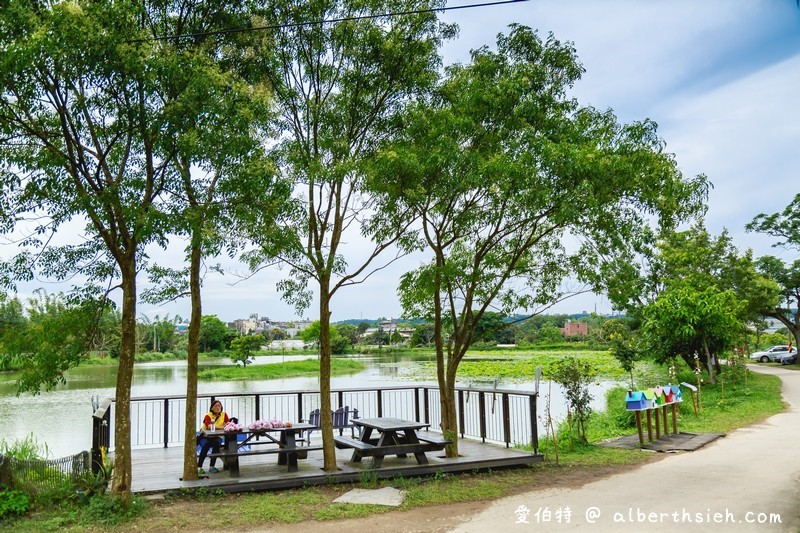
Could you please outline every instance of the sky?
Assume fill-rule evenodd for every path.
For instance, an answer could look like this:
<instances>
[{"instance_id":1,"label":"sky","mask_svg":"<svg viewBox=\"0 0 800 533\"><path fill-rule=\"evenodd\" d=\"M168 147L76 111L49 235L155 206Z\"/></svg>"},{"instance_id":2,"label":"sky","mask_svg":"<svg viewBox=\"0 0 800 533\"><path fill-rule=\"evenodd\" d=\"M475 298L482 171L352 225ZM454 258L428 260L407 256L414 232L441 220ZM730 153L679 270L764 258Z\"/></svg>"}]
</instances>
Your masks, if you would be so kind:
<instances>
[{"instance_id":1,"label":"sky","mask_svg":"<svg viewBox=\"0 0 800 533\"><path fill-rule=\"evenodd\" d=\"M536 29L544 39L551 31L558 40L572 42L586 71L571 93L581 104L612 110L623 123L652 118L685 177L704 173L712 183L705 226L716 236L726 227L739 250L752 249L756 256L772 254L789 261L800 257L800 251L771 248L774 241L765 235L746 233L743 227L758 214L782 211L800 190L800 9L795 0L530 0L517 3L446 12L441 18L461 26L458 37L442 46L443 63L468 62L470 50L485 46L495 48L497 33L507 33L512 22ZM315 319L319 316L314 305L301 315L281 300L275 285L287 272L272 268L243 281L230 274L224 276L208 275L203 288L203 312L229 321L255 314L275 320ZM342 289L332 303L332 321L363 318L398 318L402 312L396 292L400 274L418 266L425 258L417 255L398 262L359 285ZM547 312L611 312L611 306L605 296L587 294L562 302ZM160 306L140 305L139 314L189 317L189 299ZM154 258L168 262L181 258L183 245L177 244L165 253L154 253ZM469 5L477 1L450 0L448 6ZM244 273L244 269L220 259L225 266Z\"/></svg>"}]
</instances>

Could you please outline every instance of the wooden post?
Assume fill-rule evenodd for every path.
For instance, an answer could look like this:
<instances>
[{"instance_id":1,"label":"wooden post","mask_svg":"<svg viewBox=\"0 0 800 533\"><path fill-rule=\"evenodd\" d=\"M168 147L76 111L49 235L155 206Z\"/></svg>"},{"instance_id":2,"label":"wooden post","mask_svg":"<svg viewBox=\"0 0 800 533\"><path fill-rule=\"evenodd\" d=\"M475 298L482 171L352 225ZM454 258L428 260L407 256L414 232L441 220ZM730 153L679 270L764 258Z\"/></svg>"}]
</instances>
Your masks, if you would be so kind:
<instances>
[{"instance_id":1,"label":"wooden post","mask_svg":"<svg viewBox=\"0 0 800 533\"><path fill-rule=\"evenodd\" d=\"M651 410L647 408L646 413L647 419L647 423L648 441L652 442L653 440L652 429Z\"/></svg>"},{"instance_id":2,"label":"wooden post","mask_svg":"<svg viewBox=\"0 0 800 533\"><path fill-rule=\"evenodd\" d=\"M665 437L669 432L668 430L667 413L667 405L663 405L661 409L661 413L663 418L663 425Z\"/></svg>"},{"instance_id":3,"label":"wooden post","mask_svg":"<svg viewBox=\"0 0 800 533\"><path fill-rule=\"evenodd\" d=\"M661 438L660 419L660 413L658 407L656 407L655 412L655 417L654 415L655 420L656 438L657 440Z\"/></svg>"},{"instance_id":4,"label":"wooden post","mask_svg":"<svg viewBox=\"0 0 800 533\"><path fill-rule=\"evenodd\" d=\"M639 440L640 444L640 448L644 446L643 432L642 425L641 412L642 411L638 410L635 413Z\"/></svg>"},{"instance_id":5,"label":"wooden post","mask_svg":"<svg viewBox=\"0 0 800 533\"><path fill-rule=\"evenodd\" d=\"M676 434L678 433L677 427L676 410L676 404L674 403L671 405L672 417L673 433Z\"/></svg>"}]
</instances>

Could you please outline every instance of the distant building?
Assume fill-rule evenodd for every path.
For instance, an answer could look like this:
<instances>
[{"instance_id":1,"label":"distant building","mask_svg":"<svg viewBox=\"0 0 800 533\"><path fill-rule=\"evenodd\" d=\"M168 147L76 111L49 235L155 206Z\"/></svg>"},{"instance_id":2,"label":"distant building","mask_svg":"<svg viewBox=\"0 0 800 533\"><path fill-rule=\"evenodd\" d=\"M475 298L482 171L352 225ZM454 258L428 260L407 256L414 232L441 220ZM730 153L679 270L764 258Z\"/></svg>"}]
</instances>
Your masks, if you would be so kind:
<instances>
[{"instance_id":1,"label":"distant building","mask_svg":"<svg viewBox=\"0 0 800 533\"><path fill-rule=\"evenodd\" d=\"M584 322L577 322L567 321L564 327L560 329L562 334L565 338L580 335L584 337L588 336L588 324Z\"/></svg>"},{"instance_id":2,"label":"distant building","mask_svg":"<svg viewBox=\"0 0 800 533\"><path fill-rule=\"evenodd\" d=\"M383 331L391 336L394 332L398 334L402 337L404 343L408 343L410 340L414 332L414 328L401 328L400 325L392 321L383 321L376 327L372 327L367 329L362 333L361 338L366 340L369 336L378 331Z\"/></svg>"}]
</instances>

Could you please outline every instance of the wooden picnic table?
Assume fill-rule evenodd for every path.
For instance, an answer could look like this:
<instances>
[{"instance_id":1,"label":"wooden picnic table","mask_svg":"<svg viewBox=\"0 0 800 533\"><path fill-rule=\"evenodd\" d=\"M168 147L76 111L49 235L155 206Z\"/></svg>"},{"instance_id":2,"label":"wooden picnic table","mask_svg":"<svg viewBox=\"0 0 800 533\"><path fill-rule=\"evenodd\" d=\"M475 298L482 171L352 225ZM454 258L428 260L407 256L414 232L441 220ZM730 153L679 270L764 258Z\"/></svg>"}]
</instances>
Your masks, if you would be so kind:
<instances>
[{"instance_id":1,"label":"wooden picnic table","mask_svg":"<svg viewBox=\"0 0 800 533\"><path fill-rule=\"evenodd\" d=\"M354 424L362 428L360 437L334 436L336 446L341 449L352 448L354 452L350 462L361 462L362 457L372 457L374 469L380 467L386 455L395 455L402 458L410 454L414 455L418 464L429 464L425 452L442 450L450 441L431 434L419 435L416 430L427 429L430 424L393 418L381 417L379 418L362 418L353 420Z\"/></svg>"},{"instance_id":2,"label":"wooden picnic table","mask_svg":"<svg viewBox=\"0 0 800 533\"><path fill-rule=\"evenodd\" d=\"M222 437L224 440L222 448L219 453L209 455L209 457L218 457L224 459L226 469L231 477L239 477L239 457L244 456L266 454L278 454L278 465L286 465L289 472L298 472L298 459L305 459L309 450L321 450L321 446L302 446L298 445L302 440L295 438L302 432L316 427L310 424L298 423L289 428L253 429L244 429L232 432L214 431L204 431L203 434L210 437ZM239 440L238 435L247 435L243 440ZM259 449L252 449L257 445Z\"/></svg>"}]
</instances>

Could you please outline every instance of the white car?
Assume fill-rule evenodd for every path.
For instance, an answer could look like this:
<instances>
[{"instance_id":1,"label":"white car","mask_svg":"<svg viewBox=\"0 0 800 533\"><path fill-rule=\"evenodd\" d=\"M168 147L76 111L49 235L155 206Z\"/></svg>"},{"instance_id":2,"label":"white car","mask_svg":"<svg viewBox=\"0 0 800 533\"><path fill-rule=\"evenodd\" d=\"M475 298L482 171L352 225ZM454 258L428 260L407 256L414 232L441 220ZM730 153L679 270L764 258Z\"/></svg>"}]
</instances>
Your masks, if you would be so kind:
<instances>
[{"instance_id":1,"label":"white car","mask_svg":"<svg viewBox=\"0 0 800 533\"><path fill-rule=\"evenodd\" d=\"M749 356L751 360L762 362L779 362L783 356L788 355L795 354L797 349L793 348L790 350L789 345L777 345L779 346L774 346L764 351L755 352Z\"/></svg>"}]
</instances>

